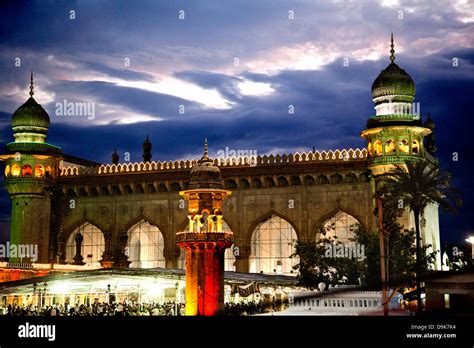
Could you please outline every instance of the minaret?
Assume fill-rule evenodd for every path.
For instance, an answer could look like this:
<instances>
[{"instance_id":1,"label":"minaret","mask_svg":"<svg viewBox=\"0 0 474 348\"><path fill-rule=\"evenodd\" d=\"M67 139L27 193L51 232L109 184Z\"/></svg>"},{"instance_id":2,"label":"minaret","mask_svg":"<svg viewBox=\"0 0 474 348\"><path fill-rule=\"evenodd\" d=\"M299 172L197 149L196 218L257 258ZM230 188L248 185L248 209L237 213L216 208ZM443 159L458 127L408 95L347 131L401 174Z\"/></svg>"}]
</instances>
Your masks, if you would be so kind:
<instances>
[{"instance_id":1,"label":"minaret","mask_svg":"<svg viewBox=\"0 0 474 348\"><path fill-rule=\"evenodd\" d=\"M50 123L49 115L34 98L34 86L33 73L30 74L29 99L15 111L12 117L12 125L14 140L6 145L6 153L0 155L0 160L5 161L5 186L10 195L12 203L10 235L9 244L38 246L38 257L37 262L47 262L54 259L54 248L55 242L54 223L51 223L51 217L54 213L51 202L55 194L53 189L57 174L62 152L59 147L46 143L47 134ZM10 258L10 262L27 262L34 261L31 257L18 255ZM48 255L50 246L52 246L52 255Z\"/></svg>"},{"instance_id":2,"label":"minaret","mask_svg":"<svg viewBox=\"0 0 474 348\"><path fill-rule=\"evenodd\" d=\"M208 156L208 147L206 138L203 156L191 170L189 188L179 193L188 203L189 232L178 232L176 236L178 246L186 250L186 315L201 315L210 316L223 313L224 307L224 250L232 246L234 237L232 232L223 230L223 223L222 206L224 201L232 192L223 189L221 174L219 169Z\"/></svg>"},{"instance_id":3,"label":"minaret","mask_svg":"<svg viewBox=\"0 0 474 348\"><path fill-rule=\"evenodd\" d=\"M413 102L415 97L415 84L409 74L395 63L395 53L394 42L392 33L390 49L389 65L381 72L372 85L372 95L375 106L375 115L368 118L367 127L360 135L368 141L369 167L375 176L388 171L396 164L402 164L411 159L423 158L425 153L423 143L424 136L430 134L431 130L423 127L418 109Z\"/></svg>"},{"instance_id":4,"label":"minaret","mask_svg":"<svg viewBox=\"0 0 474 348\"><path fill-rule=\"evenodd\" d=\"M119 162L119 156L116 150L116 148L115 148L114 152L111 157L113 165L114 163L116 166Z\"/></svg>"},{"instance_id":5,"label":"minaret","mask_svg":"<svg viewBox=\"0 0 474 348\"><path fill-rule=\"evenodd\" d=\"M150 162L152 157L152 153L151 152L152 148L152 144L149 140L148 134L147 133L147 137L143 144L143 158L144 162Z\"/></svg>"},{"instance_id":6,"label":"minaret","mask_svg":"<svg viewBox=\"0 0 474 348\"><path fill-rule=\"evenodd\" d=\"M428 120L423 126L420 115L420 111L413 102L415 98L415 83L408 73L395 63L395 50L392 34L390 54L390 63L377 77L372 86L372 95L375 106L375 115L368 118L366 129L360 135L367 140L368 152L368 165L373 175L373 191L378 190L385 183L380 179L380 175L391 171L396 166L402 166L409 161L415 161L423 159L430 161L433 166L437 166L437 161L425 151L424 143L425 137L430 135L434 129ZM432 244L432 250L438 250L440 243L438 216L438 206L434 204L429 204L424 211L425 216L429 216L431 223L422 228L422 244ZM406 208L397 221L406 229L410 229L415 226L409 210ZM440 265L440 257L437 255L437 264Z\"/></svg>"}]
</instances>

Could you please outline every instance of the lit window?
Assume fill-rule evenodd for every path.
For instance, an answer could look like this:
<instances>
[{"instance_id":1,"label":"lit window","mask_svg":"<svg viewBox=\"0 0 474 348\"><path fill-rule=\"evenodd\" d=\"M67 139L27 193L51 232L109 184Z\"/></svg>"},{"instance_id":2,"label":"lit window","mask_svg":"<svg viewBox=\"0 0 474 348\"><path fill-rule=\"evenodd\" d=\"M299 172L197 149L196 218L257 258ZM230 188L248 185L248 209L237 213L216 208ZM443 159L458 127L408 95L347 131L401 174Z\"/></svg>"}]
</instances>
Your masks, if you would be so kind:
<instances>
[{"instance_id":1,"label":"lit window","mask_svg":"<svg viewBox=\"0 0 474 348\"><path fill-rule=\"evenodd\" d=\"M22 172L22 176L31 176L33 175L33 171L31 165L27 164L23 166Z\"/></svg>"},{"instance_id":2,"label":"lit window","mask_svg":"<svg viewBox=\"0 0 474 348\"><path fill-rule=\"evenodd\" d=\"M4 174L5 172L5 177L8 177L10 174L10 167L8 164L5 168Z\"/></svg>"},{"instance_id":3,"label":"lit window","mask_svg":"<svg viewBox=\"0 0 474 348\"><path fill-rule=\"evenodd\" d=\"M399 141L399 151L403 153L408 153L409 151L408 141L404 139L403 139Z\"/></svg>"},{"instance_id":4,"label":"lit window","mask_svg":"<svg viewBox=\"0 0 474 348\"><path fill-rule=\"evenodd\" d=\"M380 142L379 140L374 143L374 151L376 156L378 156L382 155L382 145L381 140Z\"/></svg>"},{"instance_id":5,"label":"lit window","mask_svg":"<svg viewBox=\"0 0 474 348\"><path fill-rule=\"evenodd\" d=\"M396 152L396 143L392 140L391 139L386 142L386 149L385 153L391 153Z\"/></svg>"},{"instance_id":6,"label":"lit window","mask_svg":"<svg viewBox=\"0 0 474 348\"><path fill-rule=\"evenodd\" d=\"M51 177L52 175L52 168L50 166L46 166L45 172L46 176L47 177Z\"/></svg>"},{"instance_id":7,"label":"lit window","mask_svg":"<svg viewBox=\"0 0 474 348\"><path fill-rule=\"evenodd\" d=\"M413 140L412 147L412 153L414 154L418 154L419 152L419 145L417 140Z\"/></svg>"},{"instance_id":8,"label":"lit window","mask_svg":"<svg viewBox=\"0 0 474 348\"><path fill-rule=\"evenodd\" d=\"M21 172L21 168L18 164L14 164L11 169L11 172L12 176L19 176Z\"/></svg>"},{"instance_id":9,"label":"lit window","mask_svg":"<svg viewBox=\"0 0 474 348\"><path fill-rule=\"evenodd\" d=\"M35 166L35 177L43 177L44 175L44 167L41 165L39 164Z\"/></svg>"}]
</instances>

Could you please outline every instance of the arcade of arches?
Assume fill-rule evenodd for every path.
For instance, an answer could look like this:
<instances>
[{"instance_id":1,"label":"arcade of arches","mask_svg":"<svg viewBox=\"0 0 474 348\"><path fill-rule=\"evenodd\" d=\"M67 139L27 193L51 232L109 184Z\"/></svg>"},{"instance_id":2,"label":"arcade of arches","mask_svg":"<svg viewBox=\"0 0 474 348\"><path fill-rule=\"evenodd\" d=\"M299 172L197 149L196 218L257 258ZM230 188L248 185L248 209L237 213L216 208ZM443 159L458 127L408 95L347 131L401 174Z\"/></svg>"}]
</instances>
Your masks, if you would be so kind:
<instances>
[{"instance_id":1,"label":"arcade of arches","mask_svg":"<svg viewBox=\"0 0 474 348\"><path fill-rule=\"evenodd\" d=\"M249 263L249 272L254 273L296 275L292 268L299 262L298 257L290 258L294 251L295 243L298 239L297 233L290 222L277 215L272 215L258 224L253 231L251 237ZM128 258L130 268L166 268L165 245L163 234L158 227L145 220L142 220L127 230L127 240L124 251ZM100 229L91 223L84 223L70 234L66 248L66 262L72 263L76 254L77 246L77 234L82 235L81 254L84 263L90 265L98 265L105 250L105 242L104 235ZM344 211L340 210L323 222L323 229L326 237L336 237L339 242L349 243L354 234L355 229L358 223L357 219ZM238 248L233 246L225 251L225 271L235 271L236 260L239 256ZM185 252L181 249L176 268L185 270ZM232 230L224 219L223 224L223 230ZM316 233L317 238L321 237Z\"/></svg>"}]
</instances>

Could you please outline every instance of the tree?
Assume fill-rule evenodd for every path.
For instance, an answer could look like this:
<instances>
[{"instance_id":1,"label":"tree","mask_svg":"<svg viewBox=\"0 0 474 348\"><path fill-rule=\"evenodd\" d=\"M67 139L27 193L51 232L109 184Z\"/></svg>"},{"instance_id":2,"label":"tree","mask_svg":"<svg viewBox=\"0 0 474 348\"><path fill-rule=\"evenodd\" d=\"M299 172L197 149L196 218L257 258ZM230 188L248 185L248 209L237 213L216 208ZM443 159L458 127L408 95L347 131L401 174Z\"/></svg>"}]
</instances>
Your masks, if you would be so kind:
<instances>
[{"instance_id":1,"label":"tree","mask_svg":"<svg viewBox=\"0 0 474 348\"><path fill-rule=\"evenodd\" d=\"M396 288L411 287L415 279L416 269L416 264L415 231L405 229L397 223L393 223L388 234L386 245L387 246L386 259L389 260L388 269L389 278L388 283L388 288ZM355 233L354 242L364 245L366 259L360 263L358 267L363 287L368 290L380 290L381 286L380 271L380 255L379 238L376 233L368 233L363 228L359 228ZM432 245L424 245L422 249L421 270L422 274L426 274L432 270L436 255L436 251L428 252Z\"/></svg>"},{"instance_id":2,"label":"tree","mask_svg":"<svg viewBox=\"0 0 474 348\"><path fill-rule=\"evenodd\" d=\"M320 282L328 284L336 284L340 283L353 284L357 284L359 275L359 265L354 260L342 257L334 257L334 255L328 256L328 251L332 252L333 248L344 245L332 238L322 238L317 241L309 241L297 240L295 244L295 252L291 257L299 256L299 263L292 268L298 271L298 280L300 285L313 289L317 287Z\"/></svg>"},{"instance_id":3,"label":"tree","mask_svg":"<svg viewBox=\"0 0 474 348\"><path fill-rule=\"evenodd\" d=\"M358 284L360 279L363 289L370 290L380 290L381 286L380 271L380 251L378 234L367 232L361 225L354 229L354 237L350 242L364 246L364 260L352 258L328 256L328 247L338 246L343 244L331 238L323 238L318 241L306 241L300 240L296 241L294 256L299 255L300 261L294 268L299 270L298 279L300 285L310 288L316 288L321 281L330 284ZM415 247L415 231L403 229L399 224L392 220L396 219L387 212L387 217L384 212L384 221L389 229L388 242L389 247L387 258L390 262L388 268L390 276L388 286L394 288L411 287L415 279L416 268ZM436 252L427 253L431 245L424 245L422 249L421 272L425 274L432 270Z\"/></svg>"},{"instance_id":4,"label":"tree","mask_svg":"<svg viewBox=\"0 0 474 348\"><path fill-rule=\"evenodd\" d=\"M415 161L409 161L402 165L397 165L393 170L386 174L381 175L380 178L384 184L387 193L386 202L389 209L401 208L408 207L414 215L416 238L416 284L417 290L418 312L420 313L422 309L421 294L421 282L422 270L421 266L422 256L420 225L420 219L423 215L425 209L428 204L433 203L438 204L442 211L452 213L456 213L457 209L462 206L462 201L459 196L459 191L450 185L452 181L451 176L448 172L441 171L438 166L433 165L425 159Z\"/></svg>"}]
</instances>

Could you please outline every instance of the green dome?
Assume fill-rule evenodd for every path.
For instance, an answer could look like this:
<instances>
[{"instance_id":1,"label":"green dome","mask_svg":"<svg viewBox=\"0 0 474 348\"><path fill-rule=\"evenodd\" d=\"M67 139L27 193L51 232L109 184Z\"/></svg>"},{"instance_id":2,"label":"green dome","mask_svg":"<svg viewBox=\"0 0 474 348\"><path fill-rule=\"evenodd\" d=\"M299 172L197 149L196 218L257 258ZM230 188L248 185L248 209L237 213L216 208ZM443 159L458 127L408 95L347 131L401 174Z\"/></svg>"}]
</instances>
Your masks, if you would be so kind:
<instances>
[{"instance_id":1,"label":"green dome","mask_svg":"<svg viewBox=\"0 0 474 348\"><path fill-rule=\"evenodd\" d=\"M37 103L33 97L31 97L15 111L12 117L12 127L15 132L16 127L19 130L28 130L28 128L34 128L31 130L41 131L37 128L45 128L44 132L46 132L50 124L50 119L48 114L41 105Z\"/></svg>"},{"instance_id":2,"label":"green dome","mask_svg":"<svg viewBox=\"0 0 474 348\"><path fill-rule=\"evenodd\" d=\"M406 101L410 102L413 101L415 94L415 83L409 74L392 61L387 68L383 70L375 80L372 86L372 94L373 98L385 96L395 96L394 100Z\"/></svg>"}]
</instances>

